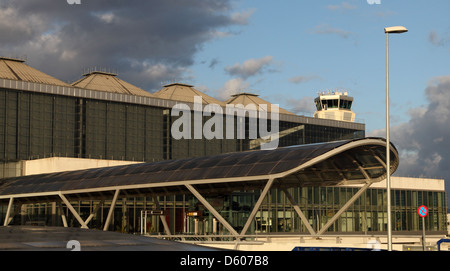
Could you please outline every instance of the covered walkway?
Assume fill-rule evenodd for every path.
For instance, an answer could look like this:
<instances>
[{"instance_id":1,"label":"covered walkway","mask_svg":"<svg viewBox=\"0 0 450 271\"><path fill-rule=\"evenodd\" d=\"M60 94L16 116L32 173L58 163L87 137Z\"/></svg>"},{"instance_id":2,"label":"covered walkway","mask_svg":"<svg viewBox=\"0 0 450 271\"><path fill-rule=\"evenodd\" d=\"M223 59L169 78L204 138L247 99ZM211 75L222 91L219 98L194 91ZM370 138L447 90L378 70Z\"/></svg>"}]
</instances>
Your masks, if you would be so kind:
<instances>
[{"instance_id":1,"label":"covered walkway","mask_svg":"<svg viewBox=\"0 0 450 271\"><path fill-rule=\"evenodd\" d=\"M371 184L386 179L386 140L379 138L365 138L361 139L288 147L271 150L263 150L233 153L203 157L93 169L18 177L0 180L0 204L8 206L3 226L7 226L23 204L53 202L59 203L60 209L64 203L83 228L88 228L89 223L103 201L112 200L104 226L104 231L108 229L116 202L121 197L150 196L185 194L192 193L228 231L236 239L244 237L268 191L272 188L279 188L284 192L311 235L319 235L325 232L336 220ZM344 184L363 184L362 188L319 230L315 231L308 222L298 204L288 192L287 188L303 186L332 186ZM238 233L205 198L236 190L256 190L262 190L242 230ZM100 200L100 204L95 208L89 217L83 219L71 204L72 200ZM397 169L399 161L398 152L391 143L391 174ZM161 219L167 235L171 234L162 211ZM67 226L64 215L62 215L63 224Z\"/></svg>"}]
</instances>

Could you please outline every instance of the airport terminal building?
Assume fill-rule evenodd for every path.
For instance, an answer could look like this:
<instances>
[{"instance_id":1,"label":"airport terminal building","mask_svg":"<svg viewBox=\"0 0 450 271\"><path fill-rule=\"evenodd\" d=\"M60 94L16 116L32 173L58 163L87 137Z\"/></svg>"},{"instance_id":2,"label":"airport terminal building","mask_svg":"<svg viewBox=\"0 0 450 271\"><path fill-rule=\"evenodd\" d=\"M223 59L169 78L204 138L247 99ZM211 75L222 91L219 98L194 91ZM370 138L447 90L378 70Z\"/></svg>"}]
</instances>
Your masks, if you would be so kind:
<instances>
[{"instance_id":1,"label":"airport terminal building","mask_svg":"<svg viewBox=\"0 0 450 271\"><path fill-rule=\"evenodd\" d=\"M91 71L75 82L68 84L28 66L22 60L0 57L0 178L0 218L5 225L38 224L96 228L121 232L175 235L235 235L239 232L249 235L294 233L309 234L350 233L361 234L385 232L387 223L386 192L383 185L384 155L381 148L383 139L365 139L365 125L353 121L354 117L344 113L345 119L299 116L279 107L279 127L278 150L263 150L259 133L257 139L250 137L253 128L251 113L242 118L233 114L232 138L225 135L230 126L224 125L223 134L212 139L196 136L192 128L184 138L174 139L172 129L181 116L173 110L182 103L193 110L189 118L194 122L200 120L200 126L206 126L212 115L196 115L196 97L201 97L200 111L210 105L218 106L255 104L257 109L268 108L266 116L271 117L270 103L251 93L236 94L227 101L220 101L200 92L190 85L178 83L168 84L155 93L150 93L118 78L117 74L100 71ZM418 205L426 204L430 211L426 231L437 234L446 234L446 199L443 180L393 178L393 233L416 233L422 230L421 220L416 215ZM173 179L176 174L167 168L167 175L158 175L158 180L138 182L133 172L155 174L157 166L168 166L171 162L178 169L184 169L185 179ZM299 152L296 156L321 161L319 168L302 160L280 169L286 151ZM318 109L350 110L351 100L345 97L345 103L315 102ZM57 174L79 180L78 192L69 193L62 190L64 178L55 178ZM209 175L218 170L219 160L230 159L228 173L233 179ZM102 175L117 178L117 190L104 189ZM249 163L255 168L244 167L243 154L255 155ZM217 162L200 167L195 176L189 177L199 163ZM392 145L393 165L398 166L398 154ZM95 177L99 186L94 187L86 181ZM338 148L346 155L337 157L335 152ZM245 135L241 138L237 134L243 126ZM110 171L94 169L107 166ZM253 173L263 176L256 180ZM222 116L225 124L227 118L226 114ZM268 118L268 131L272 124ZM59 173L70 170L76 173Z\"/></svg>"}]
</instances>

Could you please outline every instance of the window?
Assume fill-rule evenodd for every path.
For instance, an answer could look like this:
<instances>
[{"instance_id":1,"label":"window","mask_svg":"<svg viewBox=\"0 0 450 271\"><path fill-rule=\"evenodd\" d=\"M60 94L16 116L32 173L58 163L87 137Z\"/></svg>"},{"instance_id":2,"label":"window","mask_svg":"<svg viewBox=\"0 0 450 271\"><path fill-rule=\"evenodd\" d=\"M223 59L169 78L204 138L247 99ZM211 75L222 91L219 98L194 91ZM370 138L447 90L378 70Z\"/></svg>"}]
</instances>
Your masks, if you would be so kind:
<instances>
[{"instance_id":1,"label":"window","mask_svg":"<svg viewBox=\"0 0 450 271\"><path fill-rule=\"evenodd\" d=\"M316 108L319 112L322 108L321 104L319 100L316 100L315 102Z\"/></svg>"},{"instance_id":2,"label":"window","mask_svg":"<svg viewBox=\"0 0 450 271\"><path fill-rule=\"evenodd\" d=\"M339 100L335 99L336 100L326 100L327 107L330 108L338 108L338 104Z\"/></svg>"}]
</instances>

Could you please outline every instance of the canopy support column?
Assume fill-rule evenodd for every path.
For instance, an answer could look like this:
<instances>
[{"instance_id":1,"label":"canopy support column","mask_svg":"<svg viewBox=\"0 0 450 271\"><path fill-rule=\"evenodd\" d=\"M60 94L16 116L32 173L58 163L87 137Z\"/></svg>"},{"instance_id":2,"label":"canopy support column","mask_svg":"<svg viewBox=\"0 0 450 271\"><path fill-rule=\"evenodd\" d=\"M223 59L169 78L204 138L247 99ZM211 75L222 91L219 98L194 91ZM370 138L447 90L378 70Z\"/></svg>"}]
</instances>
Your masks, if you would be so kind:
<instances>
[{"instance_id":1,"label":"canopy support column","mask_svg":"<svg viewBox=\"0 0 450 271\"><path fill-rule=\"evenodd\" d=\"M21 203L17 205L16 206L13 211L14 212L10 215L9 219L8 224L9 226L9 224L12 220L16 214L20 214L22 209L22 203Z\"/></svg>"},{"instance_id":2,"label":"canopy support column","mask_svg":"<svg viewBox=\"0 0 450 271\"><path fill-rule=\"evenodd\" d=\"M93 211L87 219L86 218L85 224L88 225L88 224L92 219L97 212L99 208L100 208L104 201L105 200L101 200L96 206Z\"/></svg>"},{"instance_id":3,"label":"canopy support column","mask_svg":"<svg viewBox=\"0 0 450 271\"><path fill-rule=\"evenodd\" d=\"M316 235L316 233L310 224L308 220L304 214L301 210L298 204L293 198L286 188L282 188L283 191L292 205L294 209L299 216L301 220L306 227L308 231L309 231L311 235Z\"/></svg>"},{"instance_id":4,"label":"canopy support column","mask_svg":"<svg viewBox=\"0 0 450 271\"><path fill-rule=\"evenodd\" d=\"M318 235L320 235L324 233L342 214L345 211L360 197L362 193L363 193L368 189L371 184L371 182L367 182L358 192L353 195L351 199L336 213L318 233Z\"/></svg>"},{"instance_id":5,"label":"canopy support column","mask_svg":"<svg viewBox=\"0 0 450 271\"><path fill-rule=\"evenodd\" d=\"M85 228L86 230L88 228L84 221L73 207L67 199L63 194L59 194L60 197L69 209L80 224L81 226L81 228Z\"/></svg>"},{"instance_id":6,"label":"canopy support column","mask_svg":"<svg viewBox=\"0 0 450 271\"><path fill-rule=\"evenodd\" d=\"M9 224L11 220L9 219L11 214L12 207L14 202L14 198L12 196L9 201L8 207L7 209L6 216L4 222L4 226L8 226L8 224Z\"/></svg>"},{"instance_id":7,"label":"canopy support column","mask_svg":"<svg viewBox=\"0 0 450 271\"><path fill-rule=\"evenodd\" d=\"M255 205L250 215L247 220L247 221L242 230L240 235L242 236L245 235L245 234L250 226L258 210L267 194L271 187L274 181L274 178L270 178L267 182Z\"/></svg>"},{"instance_id":8,"label":"canopy support column","mask_svg":"<svg viewBox=\"0 0 450 271\"><path fill-rule=\"evenodd\" d=\"M59 204L60 208L62 223L63 221L63 226L67 228L68 226L67 220L64 212L63 207L61 203L61 201Z\"/></svg>"},{"instance_id":9,"label":"canopy support column","mask_svg":"<svg viewBox=\"0 0 450 271\"><path fill-rule=\"evenodd\" d=\"M117 200L118 196L120 192L120 189L117 189L115 192L108 214L107 219L105 223L103 231L107 231L109 227L112 217Z\"/></svg>"},{"instance_id":10,"label":"canopy support column","mask_svg":"<svg viewBox=\"0 0 450 271\"><path fill-rule=\"evenodd\" d=\"M233 227L216 211L206 200L193 186L189 184L185 184L185 185L196 198L213 214L224 226L231 234L237 237L239 235Z\"/></svg>"},{"instance_id":11,"label":"canopy support column","mask_svg":"<svg viewBox=\"0 0 450 271\"><path fill-rule=\"evenodd\" d=\"M164 227L165 232L167 235L171 235L170 229L167 223L166 216L167 215L161 215L159 216ZM159 201L157 200L157 196L153 196L156 207L160 212L161 208L159 204Z\"/></svg>"}]
</instances>

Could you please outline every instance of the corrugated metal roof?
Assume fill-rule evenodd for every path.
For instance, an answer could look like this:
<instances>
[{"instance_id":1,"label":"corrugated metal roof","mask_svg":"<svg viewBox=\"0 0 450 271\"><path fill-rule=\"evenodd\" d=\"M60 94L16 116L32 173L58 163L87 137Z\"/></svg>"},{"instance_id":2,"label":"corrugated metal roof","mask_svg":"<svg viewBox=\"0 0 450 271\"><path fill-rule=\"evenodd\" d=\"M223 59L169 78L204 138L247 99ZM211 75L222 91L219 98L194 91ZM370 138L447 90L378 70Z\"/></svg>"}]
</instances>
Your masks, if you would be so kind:
<instances>
[{"instance_id":1,"label":"corrugated metal roof","mask_svg":"<svg viewBox=\"0 0 450 271\"><path fill-rule=\"evenodd\" d=\"M217 104L221 106L225 106L225 103L209 96L201 92L196 89L191 85L184 84L179 83L175 83L164 86L164 88L154 93L154 96L158 98L183 102L194 103L194 96L202 96L202 104Z\"/></svg>"},{"instance_id":2,"label":"corrugated metal roof","mask_svg":"<svg viewBox=\"0 0 450 271\"><path fill-rule=\"evenodd\" d=\"M73 86L88 89L109 92L142 96L153 97L152 94L144 90L129 83L118 78L116 74L98 71L95 71L84 75L85 77L71 84Z\"/></svg>"},{"instance_id":3,"label":"corrugated metal roof","mask_svg":"<svg viewBox=\"0 0 450 271\"><path fill-rule=\"evenodd\" d=\"M0 57L0 78L8 79L25 81L30 82L47 84L63 86L70 86L62 81L44 73L29 66L24 63L24 60L16 59L12 58Z\"/></svg>"},{"instance_id":4,"label":"corrugated metal roof","mask_svg":"<svg viewBox=\"0 0 450 271\"><path fill-rule=\"evenodd\" d=\"M262 99L255 94L249 93L239 93L231 96L233 97L229 99L225 102L228 104L241 104L245 106L249 104L254 104L259 108L260 105L267 105L267 111L271 113L271 107L272 103L268 102L263 99ZM279 108L279 112L280 114L284 114L295 115L295 114L284 109L280 107Z\"/></svg>"}]
</instances>

